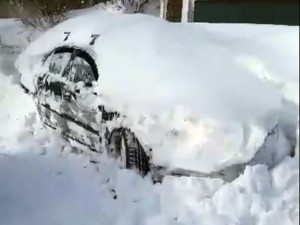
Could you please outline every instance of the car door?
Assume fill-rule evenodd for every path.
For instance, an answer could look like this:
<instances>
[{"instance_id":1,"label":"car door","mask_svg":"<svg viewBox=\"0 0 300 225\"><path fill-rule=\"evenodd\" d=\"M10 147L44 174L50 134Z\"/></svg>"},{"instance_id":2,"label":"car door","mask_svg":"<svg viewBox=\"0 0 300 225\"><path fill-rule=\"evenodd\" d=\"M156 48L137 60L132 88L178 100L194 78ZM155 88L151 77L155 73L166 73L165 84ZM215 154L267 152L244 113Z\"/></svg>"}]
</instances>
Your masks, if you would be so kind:
<instances>
[{"instance_id":1,"label":"car door","mask_svg":"<svg viewBox=\"0 0 300 225\"><path fill-rule=\"evenodd\" d=\"M97 96L93 94L93 90L98 77L98 72L95 63L90 55L83 50L72 48L58 49L48 56L44 64L48 71L40 78L39 97L39 104L43 109L43 119L46 125L59 130L65 136L69 139L73 140L94 150L98 150L99 134L101 130L101 123L97 120L99 112L95 104L97 100Z\"/></svg>"}]
</instances>

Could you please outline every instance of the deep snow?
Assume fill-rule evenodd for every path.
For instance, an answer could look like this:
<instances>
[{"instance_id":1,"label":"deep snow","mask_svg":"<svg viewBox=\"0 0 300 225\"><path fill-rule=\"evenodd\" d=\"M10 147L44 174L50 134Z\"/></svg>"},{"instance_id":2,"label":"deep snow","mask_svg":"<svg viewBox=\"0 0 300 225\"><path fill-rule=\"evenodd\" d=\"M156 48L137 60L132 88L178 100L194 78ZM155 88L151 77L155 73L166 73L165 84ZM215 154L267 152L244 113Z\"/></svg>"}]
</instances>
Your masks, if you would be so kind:
<instances>
[{"instance_id":1,"label":"deep snow","mask_svg":"<svg viewBox=\"0 0 300 225\"><path fill-rule=\"evenodd\" d=\"M112 160L89 153L82 153L77 149L71 147L55 134L43 129L36 115L33 102L17 85L18 75L0 72L0 225L52 225L56 224L69 225L151 225L155 224L164 225L284 225L293 225L299 223L299 158L287 158L277 167L269 172L265 166L249 166L239 178L231 183L225 184L222 180L205 178L183 178L167 177L162 184L151 185L150 178L143 179L131 171L120 170ZM242 30L233 35L232 27L205 25L206 29L224 36L213 43L231 42L235 48L230 48L235 56L240 51L253 53L251 47L254 43L247 45L242 44L245 37L243 29L253 32L253 36L265 37L273 31L291 39L287 44L279 40L280 46L275 45L278 35L271 36L257 46L257 50L263 46L270 45L265 54L256 50L253 62L247 59L241 64L253 72L253 76L260 76L259 69L262 64L268 78L274 78L280 87L294 86L294 91L289 91L289 88L280 89L282 94L297 103L299 74L294 73L299 62L294 61L295 51L290 52L298 43L297 35L286 28L271 27L266 33L255 30L266 29L258 26L251 28L243 26L235 29ZM273 51L280 53L284 52L286 62L291 63L289 68L277 65L278 57Z\"/></svg>"},{"instance_id":2,"label":"deep snow","mask_svg":"<svg viewBox=\"0 0 300 225\"><path fill-rule=\"evenodd\" d=\"M5 133L6 137L0 140L0 225L52 225L56 224L69 225L99 225L150 225L154 224L167 225L270 225L295 225L299 223L299 158L288 158L270 173L265 166L248 167L242 176L233 182L226 184L221 180L204 178L181 178L167 177L162 184L153 185L148 177L143 179L132 171L120 170L112 160L91 154L81 153L73 149L55 134L43 129L34 115L34 108L30 108L30 99L7 77L1 74L0 79L2 84L6 86L6 90L2 89L0 95L1 117L11 115L0 121L5 124L0 131L3 138L3 131L17 124L12 133ZM5 104L6 111L3 116L3 102L8 98L18 100L27 104ZM30 122L25 123L24 117L30 118ZM11 142L12 138L17 141Z\"/></svg>"},{"instance_id":3,"label":"deep snow","mask_svg":"<svg viewBox=\"0 0 300 225\"><path fill-rule=\"evenodd\" d=\"M268 133L279 123L289 128L280 133L278 142L282 151L288 152L290 147L285 140L285 135L295 140L290 131L296 123L297 111L293 115L283 101L282 91L261 78L260 70L256 75L241 58L252 57L252 53L240 48L241 53L236 51L238 43L227 41L226 32L224 37L200 25L174 24L147 15L126 15L102 13L96 11L65 21L42 35L23 52L17 61L17 66L22 75L21 81L30 91L34 92L35 74L42 74L41 61L44 55L57 47L65 45L81 47L92 54L99 69L100 77L92 90L100 95L94 103L94 109L100 101L108 110L117 111L126 116L126 120L119 122L134 131L144 146L150 146L153 150L153 163L174 168L178 167L207 173L217 171L225 167L238 163L245 163L252 159L264 142ZM260 46L264 32L260 27L256 31L250 26L246 26L246 30L258 37L251 46L259 52L254 57L264 56L261 61L268 63L269 58L282 57L279 53L271 50L266 57ZM272 27L270 31L277 35L285 34L290 35L293 43L297 40L296 26L285 30L280 27ZM296 61L291 60L292 69L288 70L289 76L295 77ZM89 46L91 34L101 34L93 46ZM292 54L286 54L291 58L297 54L294 48L297 44L291 44L288 49ZM72 32L68 39L64 42L64 31ZM245 34L242 40L248 42L249 37ZM273 38L269 45L275 45ZM54 110L59 111L59 103ZM275 66L274 70L283 73ZM81 28L77 24L85 24ZM283 121L287 116L291 119ZM236 40L235 34L231 40ZM88 100L83 98L84 104Z\"/></svg>"}]
</instances>

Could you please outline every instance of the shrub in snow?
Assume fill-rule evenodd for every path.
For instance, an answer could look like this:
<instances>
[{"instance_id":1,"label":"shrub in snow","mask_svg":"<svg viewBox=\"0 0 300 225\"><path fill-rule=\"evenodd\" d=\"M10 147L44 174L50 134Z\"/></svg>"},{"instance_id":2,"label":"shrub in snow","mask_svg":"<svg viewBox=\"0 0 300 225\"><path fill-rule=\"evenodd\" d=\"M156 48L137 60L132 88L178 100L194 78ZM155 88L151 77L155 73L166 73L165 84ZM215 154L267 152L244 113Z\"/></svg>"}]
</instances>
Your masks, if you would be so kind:
<instances>
[{"instance_id":1,"label":"shrub in snow","mask_svg":"<svg viewBox=\"0 0 300 225\"><path fill-rule=\"evenodd\" d=\"M155 2L155 0L110 0L107 6L107 8L109 11L113 11L131 13L136 13L143 12L143 8L147 5L153 3L151 2Z\"/></svg>"},{"instance_id":2,"label":"shrub in snow","mask_svg":"<svg viewBox=\"0 0 300 225\"><path fill-rule=\"evenodd\" d=\"M24 32L27 37L28 41L30 41L39 33L49 29L53 27L66 19L67 13L70 9L71 5L66 3L65 1L57 0L52 1L40 0L33 0L31 1L11 1L12 7L18 16L24 27Z\"/></svg>"},{"instance_id":3,"label":"shrub in snow","mask_svg":"<svg viewBox=\"0 0 300 225\"><path fill-rule=\"evenodd\" d=\"M105 5L104 9L108 12L113 13L124 13L126 12L126 8L125 7L121 2L122 1L119 1L115 2L109 2Z\"/></svg>"},{"instance_id":4,"label":"shrub in snow","mask_svg":"<svg viewBox=\"0 0 300 225\"><path fill-rule=\"evenodd\" d=\"M71 9L76 9L81 8L82 4L84 4L84 1L66 0L55 0L51 1L43 0L33 0L29 1L21 0L11 0L11 5L14 12L20 19L24 27L24 33L30 43L38 34L51 28L65 20L70 16L69 13ZM99 4L92 8L98 9L100 8L112 13L137 13L144 12L144 8L147 13L153 14L154 10L156 15L156 12L159 7L159 0L104 0Z\"/></svg>"}]
</instances>

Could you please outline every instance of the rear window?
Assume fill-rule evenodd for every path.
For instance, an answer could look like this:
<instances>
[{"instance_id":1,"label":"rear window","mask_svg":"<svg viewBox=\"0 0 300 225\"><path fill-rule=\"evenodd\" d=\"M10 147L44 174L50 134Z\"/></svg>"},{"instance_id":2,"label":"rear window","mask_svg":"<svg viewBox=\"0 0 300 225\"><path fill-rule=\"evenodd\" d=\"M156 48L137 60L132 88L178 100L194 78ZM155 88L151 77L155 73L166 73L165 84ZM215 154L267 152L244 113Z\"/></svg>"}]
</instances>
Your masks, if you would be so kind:
<instances>
[{"instance_id":1,"label":"rear window","mask_svg":"<svg viewBox=\"0 0 300 225\"><path fill-rule=\"evenodd\" d=\"M45 61L45 64L48 65L48 72L55 74L60 75L75 83L82 82L87 83L91 83L97 80L98 75L95 71L95 65L91 65L92 57L86 59L80 50L75 49L72 51L69 49L64 52L62 51L54 52L50 55L49 55Z\"/></svg>"}]
</instances>

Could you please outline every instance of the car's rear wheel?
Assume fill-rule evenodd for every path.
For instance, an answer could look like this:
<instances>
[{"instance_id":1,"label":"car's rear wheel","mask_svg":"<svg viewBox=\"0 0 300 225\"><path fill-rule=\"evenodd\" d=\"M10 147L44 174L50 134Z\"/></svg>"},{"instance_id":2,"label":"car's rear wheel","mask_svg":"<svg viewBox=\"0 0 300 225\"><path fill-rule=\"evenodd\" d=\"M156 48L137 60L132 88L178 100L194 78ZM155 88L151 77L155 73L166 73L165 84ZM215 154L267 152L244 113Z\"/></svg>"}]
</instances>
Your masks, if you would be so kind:
<instances>
[{"instance_id":1,"label":"car's rear wheel","mask_svg":"<svg viewBox=\"0 0 300 225\"><path fill-rule=\"evenodd\" d=\"M121 167L128 169L136 170L140 174L143 176L147 175L150 171L149 159L147 155L136 137L133 132L128 129L123 128L119 128L114 130L111 134L109 140L109 154L120 162Z\"/></svg>"}]
</instances>

